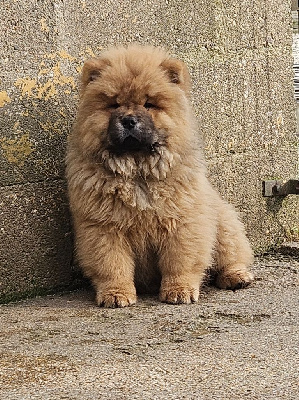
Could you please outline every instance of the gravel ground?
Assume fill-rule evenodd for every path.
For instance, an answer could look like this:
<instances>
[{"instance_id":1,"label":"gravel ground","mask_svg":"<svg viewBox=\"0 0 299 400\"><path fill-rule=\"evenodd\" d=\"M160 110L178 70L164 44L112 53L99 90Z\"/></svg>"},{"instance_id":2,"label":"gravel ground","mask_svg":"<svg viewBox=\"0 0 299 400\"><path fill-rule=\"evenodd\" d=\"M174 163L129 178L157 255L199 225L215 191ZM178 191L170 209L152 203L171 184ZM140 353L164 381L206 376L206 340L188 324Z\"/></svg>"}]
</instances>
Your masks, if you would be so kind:
<instances>
[{"instance_id":1,"label":"gravel ground","mask_svg":"<svg viewBox=\"0 0 299 400\"><path fill-rule=\"evenodd\" d=\"M199 304L174 306L160 303L153 297L142 297L136 306L123 309L100 309L95 306L92 291L83 290L68 294L43 297L0 306L0 398L8 400L17 399L78 399L82 400L105 399L139 399L144 400L169 399L298 399L299 385L299 306L299 261L289 256L276 255L257 260L253 269L257 278L253 285L244 290L236 291L223 291L210 287L204 288Z\"/></svg>"}]
</instances>

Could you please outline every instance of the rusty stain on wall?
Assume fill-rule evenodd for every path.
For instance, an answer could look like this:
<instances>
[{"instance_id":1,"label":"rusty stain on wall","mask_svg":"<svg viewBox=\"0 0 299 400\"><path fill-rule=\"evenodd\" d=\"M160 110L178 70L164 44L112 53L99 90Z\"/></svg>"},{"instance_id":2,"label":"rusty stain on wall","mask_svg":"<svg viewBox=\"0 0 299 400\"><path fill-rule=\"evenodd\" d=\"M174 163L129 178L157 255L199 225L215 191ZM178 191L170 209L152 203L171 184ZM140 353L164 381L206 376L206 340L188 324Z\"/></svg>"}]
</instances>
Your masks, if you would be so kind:
<instances>
[{"instance_id":1,"label":"rusty stain on wall","mask_svg":"<svg viewBox=\"0 0 299 400\"><path fill-rule=\"evenodd\" d=\"M26 78L20 78L15 82L15 86L21 89L21 96L23 97L26 95L28 97L32 96L32 90L35 89L36 85L37 85L37 81L36 79L32 79L28 77L24 77Z\"/></svg>"},{"instance_id":2,"label":"rusty stain on wall","mask_svg":"<svg viewBox=\"0 0 299 400\"><path fill-rule=\"evenodd\" d=\"M96 56L93 50L89 47L90 48L86 48L86 52L89 56L93 57L97 57Z\"/></svg>"},{"instance_id":3,"label":"rusty stain on wall","mask_svg":"<svg viewBox=\"0 0 299 400\"><path fill-rule=\"evenodd\" d=\"M65 75L63 72L67 64L72 66L76 75L81 72L83 64L83 60L87 58L96 56L92 48L88 47L76 58L63 49L53 53L48 53L44 54L43 58L38 67L37 75L34 77L27 76L18 78L14 84L20 91L20 100L25 97L35 99L44 100L46 101L57 96L59 88L63 88L63 93L69 95L73 93L75 99L77 96L77 84L73 76ZM6 92L0 92L0 107L10 100ZM43 30L48 30L46 21L43 17L40 21ZM98 47L96 51L100 51L103 47Z\"/></svg>"},{"instance_id":4,"label":"rusty stain on wall","mask_svg":"<svg viewBox=\"0 0 299 400\"><path fill-rule=\"evenodd\" d=\"M8 162L21 166L23 165L26 159L35 149L29 138L29 133L23 135L18 139L12 139L4 138L0 139L0 144L4 155Z\"/></svg>"},{"instance_id":5,"label":"rusty stain on wall","mask_svg":"<svg viewBox=\"0 0 299 400\"><path fill-rule=\"evenodd\" d=\"M40 23L41 27L41 31L48 33L49 33L50 30L48 26L45 18L41 18Z\"/></svg>"},{"instance_id":6,"label":"rusty stain on wall","mask_svg":"<svg viewBox=\"0 0 299 400\"><path fill-rule=\"evenodd\" d=\"M52 136L65 132L66 119L69 115L69 111L64 107L57 108L59 101L58 97L71 96L75 102L78 98L77 82L78 72L80 73L85 59L95 55L94 51L89 47L84 50L76 56L71 55L64 49L59 49L55 52L45 53L40 61L36 65L36 73L33 75L18 76L12 85L18 90L12 90L14 94L14 99L11 99L6 91L0 91L0 108L11 102L21 101L24 106L20 111L21 120L16 120L11 127L15 137L4 137L0 139L0 151L6 161L19 167L23 166L27 158L36 150L30 134L23 131L23 119L27 120L27 118L34 120L47 135L50 140ZM48 113L44 111L41 101L45 102L53 99L56 103L51 106L52 113L56 111L56 118L49 117ZM46 19L42 18L40 23L44 30L47 31ZM22 100L27 100L23 104Z\"/></svg>"},{"instance_id":7,"label":"rusty stain on wall","mask_svg":"<svg viewBox=\"0 0 299 400\"><path fill-rule=\"evenodd\" d=\"M278 128L284 125L284 123L283 112L280 110L277 115L276 121Z\"/></svg>"},{"instance_id":8,"label":"rusty stain on wall","mask_svg":"<svg viewBox=\"0 0 299 400\"><path fill-rule=\"evenodd\" d=\"M1 91L0 94L0 107L3 107L6 103L10 103L11 101L11 100L6 91Z\"/></svg>"},{"instance_id":9,"label":"rusty stain on wall","mask_svg":"<svg viewBox=\"0 0 299 400\"><path fill-rule=\"evenodd\" d=\"M37 78L25 77L20 78L15 81L15 85L21 92L21 99L25 96L29 98L48 100L54 97L58 94L58 87L64 87L65 94L70 94L76 87L75 81L73 76L67 76L62 73L61 68L61 59L74 62L75 58L70 55L64 50L60 50L57 54L53 53L45 55L45 59L52 60L57 60L54 65L47 65L45 61L40 62Z\"/></svg>"},{"instance_id":10,"label":"rusty stain on wall","mask_svg":"<svg viewBox=\"0 0 299 400\"><path fill-rule=\"evenodd\" d=\"M66 59L70 61L74 61L76 60L75 57L72 56L64 50L62 50L58 52L58 54L62 59Z\"/></svg>"}]
</instances>

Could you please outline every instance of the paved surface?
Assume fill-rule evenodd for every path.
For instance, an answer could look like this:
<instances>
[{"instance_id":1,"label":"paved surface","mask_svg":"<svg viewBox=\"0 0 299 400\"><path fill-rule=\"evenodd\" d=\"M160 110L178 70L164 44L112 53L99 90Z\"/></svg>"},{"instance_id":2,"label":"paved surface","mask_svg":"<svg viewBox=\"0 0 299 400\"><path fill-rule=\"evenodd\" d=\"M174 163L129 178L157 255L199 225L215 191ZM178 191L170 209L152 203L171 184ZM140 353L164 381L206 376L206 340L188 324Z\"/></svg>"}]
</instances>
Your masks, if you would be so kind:
<instances>
[{"instance_id":1,"label":"paved surface","mask_svg":"<svg viewBox=\"0 0 299 400\"><path fill-rule=\"evenodd\" d=\"M219 290L209 287L203 290L200 303L188 306L173 306L159 303L154 297L143 297L135 307L110 310L97 308L93 301L93 294L86 290L68 294L33 299L0 307L0 399L52 399L146 399L299 399L299 333L298 328L299 262L289 256L269 256L255 263L256 282L250 287L236 292Z\"/></svg>"}]
</instances>

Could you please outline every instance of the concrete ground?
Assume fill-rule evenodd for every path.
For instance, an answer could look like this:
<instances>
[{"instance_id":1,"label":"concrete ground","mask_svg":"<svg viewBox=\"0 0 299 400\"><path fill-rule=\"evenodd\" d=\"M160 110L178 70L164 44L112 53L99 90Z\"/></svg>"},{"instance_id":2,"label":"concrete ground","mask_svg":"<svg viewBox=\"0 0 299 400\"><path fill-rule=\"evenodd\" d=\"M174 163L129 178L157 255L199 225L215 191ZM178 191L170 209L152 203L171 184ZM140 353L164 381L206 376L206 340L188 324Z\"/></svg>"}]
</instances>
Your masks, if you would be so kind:
<instances>
[{"instance_id":1,"label":"concrete ground","mask_svg":"<svg viewBox=\"0 0 299 400\"><path fill-rule=\"evenodd\" d=\"M253 268L257 279L251 287L236 292L219 290L211 287L204 288L199 304L177 306L162 304L152 297L142 297L136 306L124 309L100 309L95 306L92 292L85 290L63 295L48 296L0 306L0 399L43 399L89 399L139 399L143 400L164 399L299 399L299 274L299 260L288 256L268 256L256 261Z\"/></svg>"}]
</instances>

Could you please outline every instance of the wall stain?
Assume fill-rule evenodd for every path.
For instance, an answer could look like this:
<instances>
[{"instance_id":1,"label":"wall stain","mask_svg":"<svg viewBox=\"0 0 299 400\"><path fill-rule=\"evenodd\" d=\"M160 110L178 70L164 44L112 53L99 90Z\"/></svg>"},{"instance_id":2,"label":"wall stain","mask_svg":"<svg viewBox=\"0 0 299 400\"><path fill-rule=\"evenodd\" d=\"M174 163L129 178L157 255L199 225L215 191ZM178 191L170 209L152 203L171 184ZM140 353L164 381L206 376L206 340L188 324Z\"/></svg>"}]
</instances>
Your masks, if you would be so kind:
<instances>
[{"instance_id":1,"label":"wall stain","mask_svg":"<svg viewBox=\"0 0 299 400\"><path fill-rule=\"evenodd\" d=\"M40 23L41 27L41 31L48 33L49 33L50 30L48 26L45 18L41 18Z\"/></svg>"},{"instance_id":2,"label":"wall stain","mask_svg":"<svg viewBox=\"0 0 299 400\"><path fill-rule=\"evenodd\" d=\"M92 48L88 47L76 58L63 49L56 52L44 54L43 59L39 64L38 71L36 77L30 77L30 76L18 78L14 84L20 91L20 100L25 97L33 99L44 100L46 101L57 96L59 88L63 88L64 94L69 95L73 93L75 99L77 96L77 84L74 76L64 74L63 71L66 67L73 67L77 73L81 73L83 63L82 61L88 57L95 57L95 54ZM0 92L0 108L7 102L11 102L6 92ZM46 22L43 17L40 22L44 30L47 28ZM102 48L98 46L97 50L101 50Z\"/></svg>"},{"instance_id":3,"label":"wall stain","mask_svg":"<svg viewBox=\"0 0 299 400\"><path fill-rule=\"evenodd\" d=\"M48 100L54 97L58 94L58 87L62 87L66 86L65 91L66 94L70 94L76 87L75 81L73 76L68 76L64 75L61 71L61 62L59 61L53 66L47 69L44 62L40 63L40 69L38 72L38 77L34 78L26 77L17 79L14 86L18 87L21 91L21 99L25 96L29 98ZM67 53L63 51L62 55L69 60L72 57Z\"/></svg>"},{"instance_id":4,"label":"wall stain","mask_svg":"<svg viewBox=\"0 0 299 400\"><path fill-rule=\"evenodd\" d=\"M58 54L62 59L66 59L70 61L74 61L76 60L75 57L72 56L64 50L60 50L58 53Z\"/></svg>"},{"instance_id":5,"label":"wall stain","mask_svg":"<svg viewBox=\"0 0 299 400\"><path fill-rule=\"evenodd\" d=\"M62 129L61 128L61 122L60 120L56 121L56 122L47 118L46 120L40 121L42 120L37 120L40 126L44 131L49 133L50 135L54 133L57 134L61 134Z\"/></svg>"},{"instance_id":6,"label":"wall stain","mask_svg":"<svg viewBox=\"0 0 299 400\"><path fill-rule=\"evenodd\" d=\"M19 131L20 123L20 121L16 121L13 126L13 129L17 131Z\"/></svg>"},{"instance_id":7,"label":"wall stain","mask_svg":"<svg viewBox=\"0 0 299 400\"><path fill-rule=\"evenodd\" d=\"M282 127L284 124L284 122L283 113L281 109L280 112L279 110L277 114L276 123L278 128Z\"/></svg>"},{"instance_id":8,"label":"wall stain","mask_svg":"<svg viewBox=\"0 0 299 400\"><path fill-rule=\"evenodd\" d=\"M15 164L18 166L23 166L26 159L35 149L29 138L29 134L24 134L18 139L12 139L4 138L0 139L0 145L2 149L4 156L9 163Z\"/></svg>"},{"instance_id":9,"label":"wall stain","mask_svg":"<svg viewBox=\"0 0 299 400\"><path fill-rule=\"evenodd\" d=\"M93 57L97 57L96 56L93 50L89 47L90 48L86 48L86 52L89 56Z\"/></svg>"},{"instance_id":10,"label":"wall stain","mask_svg":"<svg viewBox=\"0 0 299 400\"><path fill-rule=\"evenodd\" d=\"M11 100L6 91L1 91L0 94L0 107L3 107L6 103L10 103L11 101Z\"/></svg>"},{"instance_id":11,"label":"wall stain","mask_svg":"<svg viewBox=\"0 0 299 400\"><path fill-rule=\"evenodd\" d=\"M23 97L25 96L30 97L33 95L32 90L36 88L37 84L37 80L29 77L24 77L26 78L20 78L15 82L15 86L19 88L21 91L21 96Z\"/></svg>"}]
</instances>

